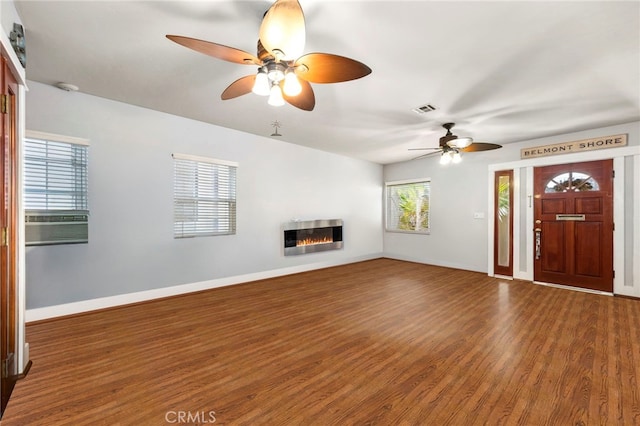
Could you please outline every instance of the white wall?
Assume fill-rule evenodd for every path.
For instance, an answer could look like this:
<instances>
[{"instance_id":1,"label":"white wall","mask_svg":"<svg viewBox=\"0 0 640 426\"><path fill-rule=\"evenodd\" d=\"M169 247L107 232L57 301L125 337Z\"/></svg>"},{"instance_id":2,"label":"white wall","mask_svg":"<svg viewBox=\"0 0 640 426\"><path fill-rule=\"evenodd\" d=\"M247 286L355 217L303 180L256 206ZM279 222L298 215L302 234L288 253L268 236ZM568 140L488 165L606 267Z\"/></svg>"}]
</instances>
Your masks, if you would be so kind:
<instances>
[{"instance_id":1,"label":"white wall","mask_svg":"<svg viewBox=\"0 0 640 426\"><path fill-rule=\"evenodd\" d=\"M27 97L27 129L90 139L89 188L90 219L88 244L30 247L26 249L27 285L27 310L209 281L237 276L257 277L343 263L379 256L382 251L381 220L382 166L121 103L79 93L69 93L47 85L29 81L30 90ZM171 156L173 152L198 155L238 162L237 209L237 235L184 239L173 239L173 165ZM283 257L281 224L294 219L344 219L344 250Z\"/></svg>"},{"instance_id":2,"label":"white wall","mask_svg":"<svg viewBox=\"0 0 640 426\"><path fill-rule=\"evenodd\" d=\"M486 173L488 164L502 160L504 153L501 149L482 153L464 154L462 163L456 165L440 166L438 155L422 159L388 165L384 169L384 178L386 182L406 179L423 178L431 178L431 214L430 219L431 233L427 235L417 235L402 233L384 232L385 256L395 258L463 269L486 272L487 246L487 200ZM485 219L474 219L474 213L485 214Z\"/></svg>"},{"instance_id":3,"label":"white wall","mask_svg":"<svg viewBox=\"0 0 640 426\"><path fill-rule=\"evenodd\" d=\"M498 150L474 153L464 153L462 164L443 166L439 165L437 156L384 166L384 180L389 181L427 177L432 179L431 220L432 229L430 235L418 235L384 232L384 255L389 257L483 272L488 272L490 223L492 219L492 213L489 203L489 190L492 184L492 171L504 168L522 171L520 185L526 185L525 172L530 169L534 162L542 164L580 161L624 155L619 162L624 165L624 173L618 174L621 189L617 205L625 205L616 226L618 246L616 253L625 252L622 260L617 256L620 268L616 268L616 279L614 291L621 294L640 296L640 282L633 280L633 271L637 269L637 249L638 245L636 228L640 227L640 220L636 212L640 203L633 195L636 188L633 156L638 157L640 141L640 122L626 124L510 144ZM617 134L627 133L629 148L617 148L595 151L583 154L567 154L535 160L520 161L520 148L531 147ZM517 233L522 227L519 222L525 218L526 210L523 205L521 212L523 218L515 218L514 226ZM526 265L518 265L518 272L524 271L524 277L532 271L526 270ZM531 246L524 236L520 242L521 249ZM484 219L473 219L476 212L484 214ZM521 258L517 246L514 250L514 257ZM517 188L517 195L522 190L529 194L528 188Z\"/></svg>"},{"instance_id":4,"label":"white wall","mask_svg":"<svg viewBox=\"0 0 640 426\"><path fill-rule=\"evenodd\" d=\"M8 37L13 28L14 23L22 24L21 20L18 14L13 1L3 0L0 3L0 22L2 26L3 33Z\"/></svg>"}]
</instances>

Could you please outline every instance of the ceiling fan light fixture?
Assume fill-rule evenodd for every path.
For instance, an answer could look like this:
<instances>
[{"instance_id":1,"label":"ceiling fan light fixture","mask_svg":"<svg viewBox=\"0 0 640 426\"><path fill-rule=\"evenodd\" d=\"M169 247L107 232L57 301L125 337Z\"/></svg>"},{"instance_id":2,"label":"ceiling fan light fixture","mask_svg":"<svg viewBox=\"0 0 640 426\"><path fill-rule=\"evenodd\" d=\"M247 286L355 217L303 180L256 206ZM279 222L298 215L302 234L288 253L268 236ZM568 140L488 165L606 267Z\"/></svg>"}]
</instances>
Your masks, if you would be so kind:
<instances>
[{"instance_id":1,"label":"ceiling fan light fixture","mask_svg":"<svg viewBox=\"0 0 640 426\"><path fill-rule=\"evenodd\" d=\"M461 154L456 150L453 154L451 159L453 164L457 164L461 162L462 160Z\"/></svg>"},{"instance_id":2,"label":"ceiling fan light fixture","mask_svg":"<svg viewBox=\"0 0 640 426\"><path fill-rule=\"evenodd\" d=\"M283 89L284 93L288 96L295 96L301 93L302 87L296 75L293 71L287 71L285 75Z\"/></svg>"},{"instance_id":3,"label":"ceiling fan light fixture","mask_svg":"<svg viewBox=\"0 0 640 426\"><path fill-rule=\"evenodd\" d=\"M285 104L284 97L283 99L282 91L279 85L280 84L273 84L271 87L270 91L270 95L268 100L268 104L272 106L281 106Z\"/></svg>"},{"instance_id":4,"label":"ceiling fan light fixture","mask_svg":"<svg viewBox=\"0 0 640 426\"><path fill-rule=\"evenodd\" d=\"M455 139L454 139L449 142L449 145L459 149L462 149L467 147L473 143L473 139L469 137L459 137Z\"/></svg>"},{"instance_id":5,"label":"ceiling fan light fixture","mask_svg":"<svg viewBox=\"0 0 640 426\"><path fill-rule=\"evenodd\" d=\"M452 156L450 151L446 151L442 153L439 163L442 165L447 165L452 162Z\"/></svg>"},{"instance_id":6,"label":"ceiling fan light fixture","mask_svg":"<svg viewBox=\"0 0 640 426\"><path fill-rule=\"evenodd\" d=\"M272 62L267 65L267 75L270 81L275 82L279 82L284 79L287 67L284 64Z\"/></svg>"},{"instance_id":7,"label":"ceiling fan light fixture","mask_svg":"<svg viewBox=\"0 0 640 426\"><path fill-rule=\"evenodd\" d=\"M260 69L256 76L254 84L252 90L253 93L260 96L268 96L270 93L270 84L268 76L266 71L264 68L260 68Z\"/></svg>"},{"instance_id":8,"label":"ceiling fan light fixture","mask_svg":"<svg viewBox=\"0 0 640 426\"><path fill-rule=\"evenodd\" d=\"M272 52L278 49L281 53L278 58L280 60L292 61L301 56L304 50L305 40L305 21L303 12L300 3L296 0L277 0L269 9L264 16L259 33L260 40L267 51Z\"/></svg>"}]
</instances>

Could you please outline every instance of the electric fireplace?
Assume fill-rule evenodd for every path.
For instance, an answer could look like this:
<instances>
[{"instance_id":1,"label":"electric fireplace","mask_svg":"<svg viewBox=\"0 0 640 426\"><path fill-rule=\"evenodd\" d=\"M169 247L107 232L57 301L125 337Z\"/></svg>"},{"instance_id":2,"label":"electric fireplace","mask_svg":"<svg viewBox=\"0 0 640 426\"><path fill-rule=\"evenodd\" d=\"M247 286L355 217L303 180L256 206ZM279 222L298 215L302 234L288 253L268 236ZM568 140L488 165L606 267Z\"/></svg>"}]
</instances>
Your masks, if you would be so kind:
<instances>
[{"instance_id":1,"label":"electric fireplace","mask_svg":"<svg viewBox=\"0 0 640 426\"><path fill-rule=\"evenodd\" d=\"M286 223L284 226L284 255L286 256L303 254L331 250L337 250L343 248L342 231L342 219L326 220L298 221Z\"/></svg>"}]
</instances>

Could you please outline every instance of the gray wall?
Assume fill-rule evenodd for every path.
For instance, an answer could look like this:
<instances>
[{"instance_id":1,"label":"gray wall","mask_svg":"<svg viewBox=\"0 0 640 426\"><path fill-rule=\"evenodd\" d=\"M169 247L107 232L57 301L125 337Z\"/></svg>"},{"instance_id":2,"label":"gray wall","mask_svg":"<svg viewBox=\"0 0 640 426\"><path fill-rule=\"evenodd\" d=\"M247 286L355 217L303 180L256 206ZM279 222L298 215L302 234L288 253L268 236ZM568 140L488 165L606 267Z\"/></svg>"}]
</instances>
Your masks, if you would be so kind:
<instances>
[{"instance_id":1,"label":"gray wall","mask_svg":"<svg viewBox=\"0 0 640 426\"><path fill-rule=\"evenodd\" d=\"M420 262L463 269L486 272L487 256L487 170L488 164L506 160L503 149L480 153L464 154L461 164L440 165L438 155L422 159L385 166L384 180L391 181L420 178L431 178L430 224L431 230L430 234L422 235L388 232L384 233L385 256ZM485 215L485 219L474 219L474 213L481 213Z\"/></svg>"},{"instance_id":2,"label":"gray wall","mask_svg":"<svg viewBox=\"0 0 640 426\"><path fill-rule=\"evenodd\" d=\"M248 134L80 93L68 93L47 85L30 82L27 100L27 129L90 139L89 189L90 219L88 244L30 247L26 251L27 309L36 308L265 271L323 263L342 263L380 254L382 250L382 166L262 137ZM236 235L183 239L173 239L173 165L171 156L173 152L205 156L238 162L238 218ZM292 219L340 218L344 220L344 250L289 257L282 256L281 224Z\"/></svg>"}]
</instances>

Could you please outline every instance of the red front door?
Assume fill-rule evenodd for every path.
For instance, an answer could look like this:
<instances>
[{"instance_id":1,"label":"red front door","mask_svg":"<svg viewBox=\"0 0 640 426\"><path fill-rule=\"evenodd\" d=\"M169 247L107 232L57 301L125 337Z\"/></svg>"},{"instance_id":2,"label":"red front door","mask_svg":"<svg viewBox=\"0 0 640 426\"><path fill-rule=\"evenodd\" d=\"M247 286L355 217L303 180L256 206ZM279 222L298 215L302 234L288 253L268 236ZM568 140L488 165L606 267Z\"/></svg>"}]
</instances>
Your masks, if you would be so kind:
<instances>
[{"instance_id":1,"label":"red front door","mask_svg":"<svg viewBox=\"0 0 640 426\"><path fill-rule=\"evenodd\" d=\"M534 216L534 281L567 285L608 292L613 292L613 160L608 160L540 167L534 168L534 189L535 193Z\"/></svg>"}]
</instances>

